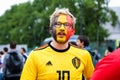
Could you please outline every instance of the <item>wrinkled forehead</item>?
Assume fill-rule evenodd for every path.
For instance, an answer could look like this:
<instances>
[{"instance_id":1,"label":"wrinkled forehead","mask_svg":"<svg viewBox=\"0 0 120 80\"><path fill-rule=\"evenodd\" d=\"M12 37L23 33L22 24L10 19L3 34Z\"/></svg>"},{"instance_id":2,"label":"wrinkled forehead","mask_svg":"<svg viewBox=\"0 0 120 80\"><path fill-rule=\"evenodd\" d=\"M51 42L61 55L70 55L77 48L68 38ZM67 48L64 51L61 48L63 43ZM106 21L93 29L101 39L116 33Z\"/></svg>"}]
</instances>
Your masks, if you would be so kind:
<instances>
[{"instance_id":1,"label":"wrinkled forehead","mask_svg":"<svg viewBox=\"0 0 120 80\"><path fill-rule=\"evenodd\" d=\"M57 16L55 20L57 20L55 22L68 23L73 24L73 20L71 16L70 15L60 14L61 15Z\"/></svg>"}]
</instances>

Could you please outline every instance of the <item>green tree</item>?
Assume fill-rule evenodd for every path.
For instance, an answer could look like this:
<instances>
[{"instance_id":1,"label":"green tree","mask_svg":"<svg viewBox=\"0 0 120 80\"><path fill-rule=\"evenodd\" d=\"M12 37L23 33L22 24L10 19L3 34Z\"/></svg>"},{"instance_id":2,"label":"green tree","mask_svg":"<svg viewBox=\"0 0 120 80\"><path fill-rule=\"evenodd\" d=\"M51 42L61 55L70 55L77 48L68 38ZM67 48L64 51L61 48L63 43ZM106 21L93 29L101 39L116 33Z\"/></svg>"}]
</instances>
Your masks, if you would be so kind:
<instances>
[{"instance_id":1,"label":"green tree","mask_svg":"<svg viewBox=\"0 0 120 80\"><path fill-rule=\"evenodd\" d=\"M106 5L105 0L65 0L35 0L32 2L28 2L17 5L12 6L12 8L11 9L6 11L4 15L0 17L0 30L3 30L1 31L0 32L0 44L3 44L8 43L13 40L15 40L19 43L25 43L29 45L29 47L40 45L45 38L50 36L49 31L49 17L56 8L62 8L64 7L69 8L69 9L76 18L76 34L82 34L86 35L91 38L89 39L92 41L96 41L97 39L101 42L105 40L103 39L109 35L107 30L105 29L104 28L103 24L105 24L107 22L111 22L111 24L115 26L115 25L117 21L117 17L114 11L110 10ZM100 35L95 35L98 34ZM98 32L100 33L97 33Z\"/></svg>"}]
</instances>

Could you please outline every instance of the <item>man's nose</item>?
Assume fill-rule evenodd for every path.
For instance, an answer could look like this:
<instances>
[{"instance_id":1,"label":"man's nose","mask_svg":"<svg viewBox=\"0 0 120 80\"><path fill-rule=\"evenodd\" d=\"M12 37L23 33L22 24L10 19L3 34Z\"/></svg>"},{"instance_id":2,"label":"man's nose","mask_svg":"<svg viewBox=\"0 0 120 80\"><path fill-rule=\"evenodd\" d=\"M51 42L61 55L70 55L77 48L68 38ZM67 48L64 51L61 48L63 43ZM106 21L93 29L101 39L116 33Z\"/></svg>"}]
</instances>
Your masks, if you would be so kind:
<instances>
[{"instance_id":1,"label":"man's nose","mask_svg":"<svg viewBox=\"0 0 120 80\"><path fill-rule=\"evenodd\" d=\"M63 30L65 29L65 26L62 24L61 23L60 29Z\"/></svg>"}]
</instances>

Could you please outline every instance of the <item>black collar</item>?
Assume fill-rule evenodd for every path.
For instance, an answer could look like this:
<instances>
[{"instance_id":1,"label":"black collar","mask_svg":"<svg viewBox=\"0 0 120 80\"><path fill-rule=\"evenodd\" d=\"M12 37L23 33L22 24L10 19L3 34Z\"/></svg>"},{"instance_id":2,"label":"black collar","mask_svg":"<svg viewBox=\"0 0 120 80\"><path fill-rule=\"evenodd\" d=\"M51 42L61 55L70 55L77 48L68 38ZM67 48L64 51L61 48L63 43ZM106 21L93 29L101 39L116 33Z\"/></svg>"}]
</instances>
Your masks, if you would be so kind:
<instances>
[{"instance_id":1,"label":"black collar","mask_svg":"<svg viewBox=\"0 0 120 80\"><path fill-rule=\"evenodd\" d=\"M61 50L57 49L51 45L51 42L53 41L51 41L48 43L50 47L54 50L58 52L63 52L67 51L70 47L70 44L67 45L69 46L65 49L63 49Z\"/></svg>"}]
</instances>

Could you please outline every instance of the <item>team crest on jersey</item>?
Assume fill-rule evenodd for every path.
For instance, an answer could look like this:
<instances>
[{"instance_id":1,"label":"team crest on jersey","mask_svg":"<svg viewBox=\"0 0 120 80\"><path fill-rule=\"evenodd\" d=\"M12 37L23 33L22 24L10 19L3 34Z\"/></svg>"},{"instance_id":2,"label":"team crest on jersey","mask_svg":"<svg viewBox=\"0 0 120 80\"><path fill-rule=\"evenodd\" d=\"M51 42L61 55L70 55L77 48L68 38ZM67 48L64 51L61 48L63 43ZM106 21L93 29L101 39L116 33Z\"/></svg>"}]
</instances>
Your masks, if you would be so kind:
<instances>
[{"instance_id":1,"label":"team crest on jersey","mask_svg":"<svg viewBox=\"0 0 120 80\"><path fill-rule=\"evenodd\" d=\"M75 68L78 69L80 66L80 59L76 57L72 59L72 63Z\"/></svg>"}]
</instances>

